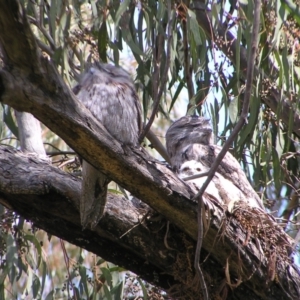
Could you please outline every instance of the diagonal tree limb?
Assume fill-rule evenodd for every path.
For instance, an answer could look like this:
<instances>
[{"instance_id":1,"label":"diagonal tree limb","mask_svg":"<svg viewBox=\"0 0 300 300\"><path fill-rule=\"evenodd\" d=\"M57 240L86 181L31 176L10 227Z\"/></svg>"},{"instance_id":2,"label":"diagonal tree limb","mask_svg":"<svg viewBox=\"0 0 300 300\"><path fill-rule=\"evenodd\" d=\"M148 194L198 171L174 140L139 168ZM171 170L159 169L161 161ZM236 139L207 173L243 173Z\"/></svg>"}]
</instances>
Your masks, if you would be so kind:
<instances>
[{"instance_id":1,"label":"diagonal tree limb","mask_svg":"<svg viewBox=\"0 0 300 300\"><path fill-rule=\"evenodd\" d=\"M255 64L256 54L258 43L260 20L260 14L261 2L260 0L256 0L255 3L253 28L252 33L251 48L249 52L249 62L247 70L247 77L246 84L245 93L242 111L240 118L229 137L223 146L220 152L213 163L210 169L206 180L193 200L198 199L198 230L197 245L196 249L194 265L196 269L201 282L203 282L203 277L199 263L200 263L200 253L202 245L203 237L203 226L202 213L203 199L202 201L203 194L210 182L214 176L222 160L231 146L233 142L247 120L249 111L250 100L253 83L254 68Z\"/></svg>"}]
</instances>

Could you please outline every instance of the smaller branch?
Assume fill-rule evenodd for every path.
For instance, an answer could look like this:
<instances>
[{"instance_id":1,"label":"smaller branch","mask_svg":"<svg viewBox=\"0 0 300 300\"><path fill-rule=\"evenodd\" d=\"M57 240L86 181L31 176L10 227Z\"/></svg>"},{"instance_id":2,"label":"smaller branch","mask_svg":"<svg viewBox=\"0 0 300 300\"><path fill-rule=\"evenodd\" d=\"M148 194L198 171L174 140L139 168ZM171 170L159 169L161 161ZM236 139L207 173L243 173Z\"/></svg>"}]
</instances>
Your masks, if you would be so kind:
<instances>
[{"instance_id":1,"label":"smaller branch","mask_svg":"<svg viewBox=\"0 0 300 300\"><path fill-rule=\"evenodd\" d=\"M64 161L57 166L62 169L64 166L75 162L77 160L74 158L66 161Z\"/></svg>"},{"instance_id":2,"label":"smaller branch","mask_svg":"<svg viewBox=\"0 0 300 300\"><path fill-rule=\"evenodd\" d=\"M36 41L41 50L45 52L51 57L54 55L54 51L49 46L45 44L37 38Z\"/></svg>"},{"instance_id":3,"label":"smaller branch","mask_svg":"<svg viewBox=\"0 0 300 300\"><path fill-rule=\"evenodd\" d=\"M197 219L198 225L201 224L201 226L198 226L197 243L195 256L194 267L199 278L203 297L204 300L208 300L209 298L207 286L204 277L201 267L200 268L200 251L202 247L203 237L203 229L202 212L203 200L201 195L198 201L198 206ZM198 250L199 247L199 252Z\"/></svg>"},{"instance_id":4,"label":"smaller branch","mask_svg":"<svg viewBox=\"0 0 300 300\"><path fill-rule=\"evenodd\" d=\"M67 269L68 277L68 285L67 290L69 298L70 296L69 292L71 287L74 297L75 300L77 300L76 293L74 293L74 288L72 284L71 275L69 269L70 268L69 259L65 246L64 242L61 238L60 241L60 242L62 249L64 258Z\"/></svg>"},{"instance_id":5,"label":"smaller branch","mask_svg":"<svg viewBox=\"0 0 300 300\"><path fill-rule=\"evenodd\" d=\"M39 9L39 25L42 27L44 27L43 21L44 13L44 4L45 6L44 0L41 0L40 6Z\"/></svg>"},{"instance_id":6,"label":"smaller branch","mask_svg":"<svg viewBox=\"0 0 300 300\"><path fill-rule=\"evenodd\" d=\"M209 170L208 172L200 173L194 175L188 176L184 178L182 178L183 181L187 181L203 177L208 175L209 174Z\"/></svg>"},{"instance_id":7,"label":"smaller branch","mask_svg":"<svg viewBox=\"0 0 300 300\"><path fill-rule=\"evenodd\" d=\"M159 91L157 94L158 84L159 73L157 61L156 59L155 64L155 69L154 74L156 75L154 80L155 84L155 86L153 83L153 91L154 91L153 95L155 95L153 109L151 115L147 124L144 128L142 133L139 138L140 142L142 141L147 134L151 127L153 123L154 119L159 107L161 97L162 97L163 92L165 89L168 78L168 72L170 64L170 57L172 38L172 25L174 17L174 12L172 12L171 4L171 0L168 0L168 20L169 18L168 26L167 45L166 62L162 77L159 82L161 82ZM159 49L163 48L164 44L165 43L159 43ZM157 56L160 60L161 58L161 51L158 51L160 52Z\"/></svg>"},{"instance_id":8,"label":"smaller branch","mask_svg":"<svg viewBox=\"0 0 300 300\"><path fill-rule=\"evenodd\" d=\"M256 52L258 45L258 41L260 18L260 14L261 0L256 0L255 2L254 16L252 36L251 47L248 61L247 78L243 106L241 115L239 120L223 147L216 159L212 165L206 180L198 193L193 197L193 201L194 200L198 199L198 234L194 265L201 281L203 275L201 271L199 263L200 261L200 253L202 246L203 233L202 212L202 204L203 200L202 197L204 192L208 186L221 162L231 145L234 140L247 120L248 113L252 87L255 62Z\"/></svg>"},{"instance_id":9,"label":"smaller branch","mask_svg":"<svg viewBox=\"0 0 300 300\"><path fill-rule=\"evenodd\" d=\"M247 73L247 79L245 91L244 102L240 119L233 130L231 134L223 146L223 147L213 164L211 168L207 179L198 193L194 196L193 201L200 196L202 196L209 183L213 177L218 167L231 145L237 135L243 126L246 121L247 123L247 118L249 107L251 92L253 78L253 74L255 59L255 55L257 47L258 40L259 18L259 11L257 7L258 5L260 8L260 0L256 0L257 2L255 9L254 23L253 28L252 41L252 45L249 57L249 63ZM258 12L258 18L256 15Z\"/></svg>"},{"instance_id":10,"label":"smaller branch","mask_svg":"<svg viewBox=\"0 0 300 300\"><path fill-rule=\"evenodd\" d=\"M158 95L158 89L159 73L158 62L158 58L160 58L160 51L162 43L160 40L158 42L156 41L158 40L154 41L153 50L153 66L152 85L152 97L154 102L153 109L154 112L155 107L159 105L159 100L160 100L157 95ZM143 130L139 138L139 142L141 143L146 135L150 128L148 125L150 121L153 114L153 111L152 114L147 125L145 125ZM156 39L160 39L162 35L158 36L160 37L156 37Z\"/></svg>"},{"instance_id":11,"label":"smaller branch","mask_svg":"<svg viewBox=\"0 0 300 300\"><path fill-rule=\"evenodd\" d=\"M47 156L52 156L50 157L61 155L65 155L63 156L70 155L78 155L73 151L49 151L48 153L47 151Z\"/></svg>"},{"instance_id":12,"label":"smaller branch","mask_svg":"<svg viewBox=\"0 0 300 300\"><path fill-rule=\"evenodd\" d=\"M47 40L49 43L52 50L55 50L55 43L53 39L46 29L42 26L40 26L39 21L32 17L27 15L29 22L36 26L41 32Z\"/></svg>"},{"instance_id":13,"label":"smaller branch","mask_svg":"<svg viewBox=\"0 0 300 300\"><path fill-rule=\"evenodd\" d=\"M206 13L209 26L211 34L211 44L212 54L214 62L215 67L217 63L216 59L215 50L215 45L214 34L211 22L211 19L208 17L207 12L205 9L205 13Z\"/></svg>"},{"instance_id":14,"label":"smaller branch","mask_svg":"<svg viewBox=\"0 0 300 300\"><path fill-rule=\"evenodd\" d=\"M165 147L163 145L153 132L151 129L147 132L146 138L150 141L152 147L157 150L157 151L171 166L171 162L168 154Z\"/></svg>"},{"instance_id":15,"label":"smaller branch","mask_svg":"<svg viewBox=\"0 0 300 300\"><path fill-rule=\"evenodd\" d=\"M192 79L192 71L190 65L190 55L188 40L187 35L187 28L186 21L183 21L183 35L184 55L184 74L185 80L187 84L187 88L189 97L189 99L192 99L193 98L195 94L194 85ZM189 110L191 106L189 102L187 111Z\"/></svg>"}]
</instances>

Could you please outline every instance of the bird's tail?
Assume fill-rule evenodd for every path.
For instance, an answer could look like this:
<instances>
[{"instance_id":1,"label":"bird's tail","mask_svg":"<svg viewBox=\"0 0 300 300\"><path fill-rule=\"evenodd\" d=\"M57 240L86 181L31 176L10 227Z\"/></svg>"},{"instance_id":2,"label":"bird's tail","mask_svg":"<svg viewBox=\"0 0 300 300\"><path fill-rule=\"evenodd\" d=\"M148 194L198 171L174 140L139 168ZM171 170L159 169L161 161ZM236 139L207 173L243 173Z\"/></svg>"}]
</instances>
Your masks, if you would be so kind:
<instances>
[{"instance_id":1,"label":"bird's tail","mask_svg":"<svg viewBox=\"0 0 300 300\"><path fill-rule=\"evenodd\" d=\"M105 206L107 198L107 187L110 180L100 171L94 168L94 167L84 160L83 159L82 168L82 178L83 176L80 203L80 212L81 224L84 229L90 225L91 229L94 229L102 217L104 213Z\"/></svg>"}]
</instances>

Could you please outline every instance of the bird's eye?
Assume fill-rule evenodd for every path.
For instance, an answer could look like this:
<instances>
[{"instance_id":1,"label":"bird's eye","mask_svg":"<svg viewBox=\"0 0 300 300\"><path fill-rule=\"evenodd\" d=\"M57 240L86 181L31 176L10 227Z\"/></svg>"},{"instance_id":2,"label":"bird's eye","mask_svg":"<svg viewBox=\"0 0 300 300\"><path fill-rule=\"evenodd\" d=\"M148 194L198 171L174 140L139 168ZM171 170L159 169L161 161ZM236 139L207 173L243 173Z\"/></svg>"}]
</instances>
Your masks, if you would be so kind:
<instances>
[{"instance_id":1,"label":"bird's eye","mask_svg":"<svg viewBox=\"0 0 300 300\"><path fill-rule=\"evenodd\" d=\"M201 172L201 168L196 168L197 173L198 172Z\"/></svg>"},{"instance_id":2,"label":"bird's eye","mask_svg":"<svg viewBox=\"0 0 300 300\"><path fill-rule=\"evenodd\" d=\"M190 169L186 167L181 171L185 172L189 170Z\"/></svg>"}]
</instances>

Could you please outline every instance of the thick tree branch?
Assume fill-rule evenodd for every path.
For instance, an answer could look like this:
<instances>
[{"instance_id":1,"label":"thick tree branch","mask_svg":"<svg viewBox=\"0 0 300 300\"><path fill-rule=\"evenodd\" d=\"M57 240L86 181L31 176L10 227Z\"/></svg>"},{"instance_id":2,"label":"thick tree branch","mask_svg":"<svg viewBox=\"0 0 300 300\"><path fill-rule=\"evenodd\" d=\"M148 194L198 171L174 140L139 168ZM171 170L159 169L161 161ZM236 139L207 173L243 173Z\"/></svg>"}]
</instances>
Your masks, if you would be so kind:
<instances>
[{"instance_id":1,"label":"thick tree branch","mask_svg":"<svg viewBox=\"0 0 300 300\"><path fill-rule=\"evenodd\" d=\"M147 212L135 208L129 200L110 194L106 212L95 231L88 230L82 231L80 223L79 210L80 180L50 165L34 156L27 156L11 148L0 146L0 203L12 209L33 222L39 228L95 253L108 260L125 267L149 281L174 292L181 290L182 294L194 299L199 299L199 288L193 284L193 271L192 264L196 243L196 237L192 239L174 225L167 229L166 219L154 217L142 218ZM228 299L299 299L300 276L296 268L291 264L287 254L290 246L286 235L268 218L256 215L255 224L260 223L265 236L249 237L250 233L237 220L242 212L244 223L253 217L253 213L247 213L240 209L235 213L236 217L224 219L222 208L214 205L214 212L211 216L211 222L204 239L202 255L206 262L202 262L204 274L210 288L210 295L215 296L224 292L229 293ZM231 293L230 284L238 287ZM181 206L189 206L186 200ZM270 253L265 252L266 246ZM193 223L196 227L196 218ZM224 271L225 266L228 271Z\"/></svg>"},{"instance_id":2,"label":"thick tree branch","mask_svg":"<svg viewBox=\"0 0 300 300\"><path fill-rule=\"evenodd\" d=\"M160 238L154 242L151 236L151 230L147 226L147 222L140 222L141 217L138 210L127 200L120 196L110 195L106 214L95 232L88 230L82 231L79 213L79 203L81 180L64 172L33 155L28 156L18 152L12 148L0 147L0 162L1 166L0 185L0 202L33 222L37 226L48 232L95 253L109 260L125 266L139 274L147 280L154 282L155 273L160 274L160 286L167 288L176 282L172 276L162 273L162 269L171 267L174 262L173 255L167 254L168 250L164 245L163 241L164 229L159 232ZM160 256L152 251L162 251ZM151 257L151 263L147 263L147 257Z\"/></svg>"}]
</instances>

